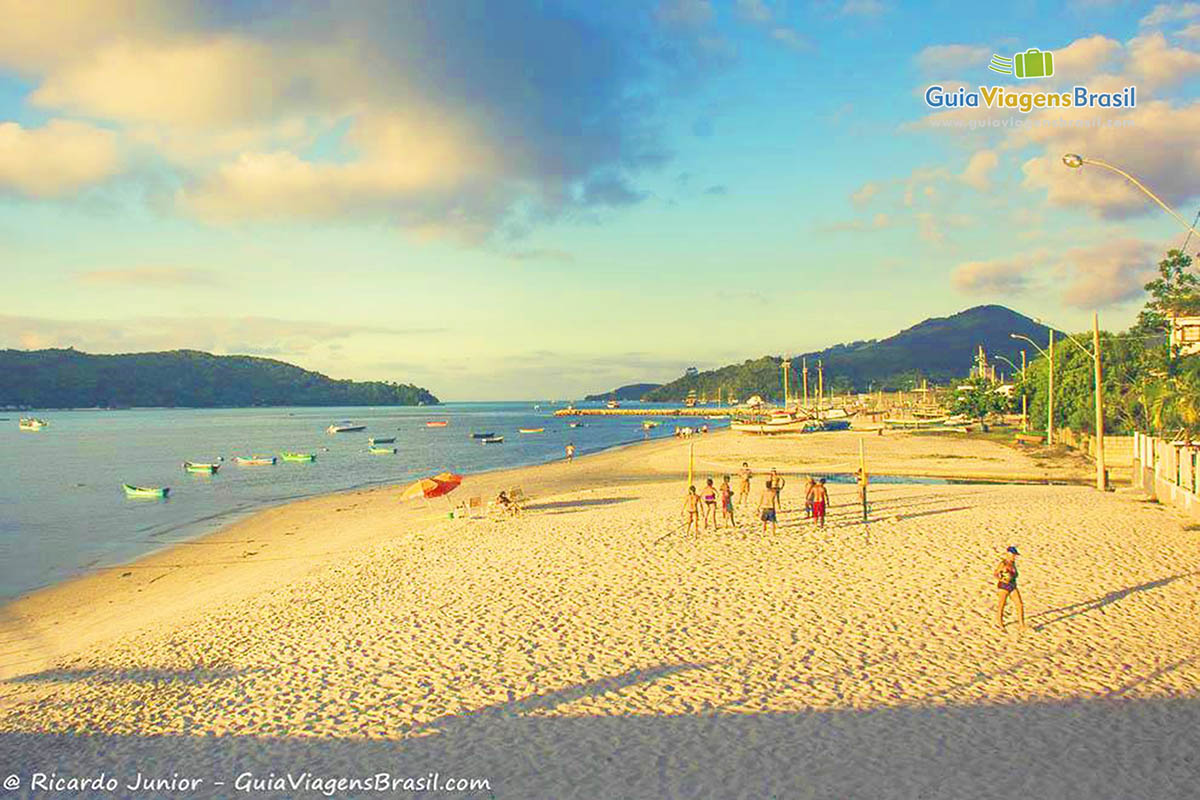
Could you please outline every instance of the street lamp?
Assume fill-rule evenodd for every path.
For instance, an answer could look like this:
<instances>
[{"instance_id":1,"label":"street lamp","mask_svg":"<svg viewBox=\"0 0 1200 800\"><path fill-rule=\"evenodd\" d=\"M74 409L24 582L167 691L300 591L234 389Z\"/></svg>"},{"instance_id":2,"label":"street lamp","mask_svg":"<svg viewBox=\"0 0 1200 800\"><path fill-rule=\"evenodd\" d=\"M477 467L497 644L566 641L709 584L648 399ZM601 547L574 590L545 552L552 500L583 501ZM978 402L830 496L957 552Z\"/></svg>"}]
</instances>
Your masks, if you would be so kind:
<instances>
[{"instance_id":1,"label":"street lamp","mask_svg":"<svg viewBox=\"0 0 1200 800\"><path fill-rule=\"evenodd\" d=\"M1030 344L1046 358L1049 366L1048 375L1048 398L1047 421L1047 445L1053 445L1053 401L1054 379L1054 328L1049 328L1049 354L1028 337L1013 333L1009 334L1011 338L1024 340Z\"/></svg>"},{"instance_id":2,"label":"street lamp","mask_svg":"<svg viewBox=\"0 0 1200 800\"><path fill-rule=\"evenodd\" d=\"M1200 232L1144 185L1127 172L1117 167L1097 159L1087 158L1077 154L1068 153L1062 156L1062 161L1067 168L1079 169L1085 164L1093 165L1107 169L1127 179L1154 201L1165 211L1174 218L1187 230L1200 237Z\"/></svg>"}]
</instances>

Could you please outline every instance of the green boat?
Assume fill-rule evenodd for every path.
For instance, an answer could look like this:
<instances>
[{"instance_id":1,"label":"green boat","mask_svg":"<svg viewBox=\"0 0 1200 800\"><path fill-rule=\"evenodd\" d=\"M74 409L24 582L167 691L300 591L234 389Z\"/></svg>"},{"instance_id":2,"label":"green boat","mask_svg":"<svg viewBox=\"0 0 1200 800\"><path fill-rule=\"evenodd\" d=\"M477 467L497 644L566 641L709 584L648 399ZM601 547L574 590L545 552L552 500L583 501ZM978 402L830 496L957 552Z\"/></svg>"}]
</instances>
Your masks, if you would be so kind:
<instances>
[{"instance_id":1,"label":"green boat","mask_svg":"<svg viewBox=\"0 0 1200 800\"><path fill-rule=\"evenodd\" d=\"M136 498L166 498L170 490L169 487L141 487L128 484L123 484L123 488L127 497Z\"/></svg>"},{"instance_id":2,"label":"green boat","mask_svg":"<svg viewBox=\"0 0 1200 800\"><path fill-rule=\"evenodd\" d=\"M215 474L219 469L221 465L213 463L202 463L186 461L182 465L185 471L192 473Z\"/></svg>"},{"instance_id":3,"label":"green boat","mask_svg":"<svg viewBox=\"0 0 1200 800\"><path fill-rule=\"evenodd\" d=\"M369 448L369 453L377 455L389 454L394 454L397 452L396 448L378 447L373 446Z\"/></svg>"},{"instance_id":4,"label":"green boat","mask_svg":"<svg viewBox=\"0 0 1200 800\"><path fill-rule=\"evenodd\" d=\"M280 454L283 461L296 462L312 462L316 460L316 455L312 453L284 452Z\"/></svg>"},{"instance_id":5,"label":"green boat","mask_svg":"<svg viewBox=\"0 0 1200 800\"><path fill-rule=\"evenodd\" d=\"M235 462L241 466L259 466L272 465L276 464L277 459L272 456L264 456L255 455L248 457L239 456L235 457Z\"/></svg>"}]
</instances>

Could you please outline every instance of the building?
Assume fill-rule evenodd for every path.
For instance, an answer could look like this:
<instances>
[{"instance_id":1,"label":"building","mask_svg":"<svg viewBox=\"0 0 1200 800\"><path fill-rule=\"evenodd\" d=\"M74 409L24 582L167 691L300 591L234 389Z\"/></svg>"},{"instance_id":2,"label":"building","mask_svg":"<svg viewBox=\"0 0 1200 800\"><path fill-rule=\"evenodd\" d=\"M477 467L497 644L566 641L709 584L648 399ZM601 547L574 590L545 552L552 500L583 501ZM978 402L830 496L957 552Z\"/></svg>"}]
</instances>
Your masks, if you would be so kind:
<instances>
[{"instance_id":1,"label":"building","mask_svg":"<svg viewBox=\"0 0 1200 800\"><path fill-rule=\"evenodd\" d=\"M1171 320L1172 324L1170 338L1171 349L1180 356L1200 354L1200 316L1173 316Z\"/></svg>"}]
</instances>

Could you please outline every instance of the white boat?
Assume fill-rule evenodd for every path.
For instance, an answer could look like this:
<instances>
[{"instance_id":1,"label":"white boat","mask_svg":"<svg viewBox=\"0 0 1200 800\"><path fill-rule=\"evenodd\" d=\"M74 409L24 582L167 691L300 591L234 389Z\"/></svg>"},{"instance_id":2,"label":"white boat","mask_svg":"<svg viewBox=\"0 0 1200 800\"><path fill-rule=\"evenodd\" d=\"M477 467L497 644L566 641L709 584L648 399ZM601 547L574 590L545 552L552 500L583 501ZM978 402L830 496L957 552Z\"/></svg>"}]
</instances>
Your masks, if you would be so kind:
<instances>
[{"instance_id":1,"label":"white boat","mask_svg":"<svg viewBox=\"0 0 1200 800\"><path fill-rule=\"evenodd\" d=\"M330 434L345 433L362 431L366 429L366 425L358 425L349 421L342 421L330 425L326 428L326 432Z\"/></svg>"},{"instance_id":2,"label":"white boat","mask_svg":"<svg viewBox=\"0 0 1200 800\"><path fill-rule=\"evenodd\" d=\"M620 402L615 399L611 399L606 402L606 407L609 409L616 409L620 408Z\"/></svg>"},{"instance_id":3,"label":"white boat","mask_svg":"<svg viewBox=\"0 0 1200 800\"><path fill-rule=\"evenodd\" d=\"M23 417L19 419L19 429L25 431L39 431L49 424L42 419L30 417Z\"/></svg>"},{"instance_id":4,"label":"white boat","mask_svg":"<svg viewBox=\"0 0 1200 800\"><path fill-rule=\"evenodd\" d=\"M483 444L490 444L503 443L505 437L501 436L491 436L483 438L479 438L478 441Z\"/></svg>"}]
</instances>

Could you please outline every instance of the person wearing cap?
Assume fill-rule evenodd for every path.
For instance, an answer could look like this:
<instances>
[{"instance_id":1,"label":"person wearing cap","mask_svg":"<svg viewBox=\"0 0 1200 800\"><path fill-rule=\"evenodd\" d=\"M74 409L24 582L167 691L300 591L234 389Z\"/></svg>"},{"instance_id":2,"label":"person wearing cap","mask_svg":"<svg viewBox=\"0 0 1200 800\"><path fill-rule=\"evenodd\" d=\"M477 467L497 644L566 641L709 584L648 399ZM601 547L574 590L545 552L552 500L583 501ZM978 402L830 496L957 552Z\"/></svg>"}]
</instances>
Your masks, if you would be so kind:
<instances>
[{"instance_id":1,"label":"person wearing cap","mask_svg":"<svg viewBox=\"0 0 1200 800\"><path fill-rule=\"evenodd\" d=\"M994 572L994 577L997 581L998 599L996 618L996 625L1002 632L1005 626L1003 617L1008 598L1012 596L1014 602L1020 628L1026 629L1022 597L1017 586L1018 572L1016 561L1019 552L1016 546L1009 546Z\"/></svg>"}]
</instances>

